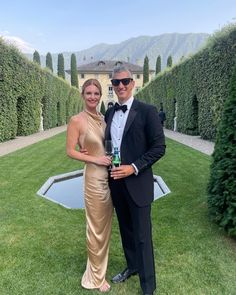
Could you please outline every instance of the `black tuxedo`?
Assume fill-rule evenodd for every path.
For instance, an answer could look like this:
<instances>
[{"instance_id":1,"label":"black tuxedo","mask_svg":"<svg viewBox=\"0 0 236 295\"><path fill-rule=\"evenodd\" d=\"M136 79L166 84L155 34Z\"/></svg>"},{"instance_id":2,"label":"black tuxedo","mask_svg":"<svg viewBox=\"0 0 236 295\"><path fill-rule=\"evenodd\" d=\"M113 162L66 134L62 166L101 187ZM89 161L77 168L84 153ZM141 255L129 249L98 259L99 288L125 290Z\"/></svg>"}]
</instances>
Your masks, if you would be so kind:
<instances>
[{"instance_id":1,"label":"black tuxedo","mask_svg":"<svg viewBox=\"0 0 236 295\"><path fill-rule=\"evenodd\" d=\"M134 100L129 113L123 135L120 152L121 158L121 164L129 164L134 163L139 171L138 176L132 175L124 179L128 190L134 202L141 207L150 204L153 200L153 176L151 166L164 155L165 149L165 141L162 127L155 107L141 102L135 99ZM109 108L105 116L105 119L107 126L105 133L105 139L110 138L110 130L113 114L114 116L114 108Z\"/></svg>"},{"instance_id":2,"label":"black tuxedo","mask_svg":"<svg viewBox=\"0 0 236 295\"><path fill-rule=\"evenodd\" d=\"M151 166L165 154L165 142L162 125L161 125L158 114L155 107L144 103L134 99L125 126L120 148L121 164L128 165L134 163L138 170L138 175L133 175L119 180L109 179L109 184L111 191L112 200L116 211L119 223L123 248L127 262L128 268L138 271L142 288L145 293L152 293L156 287L155 278L155 270L152 244L151 221L150 217L151 211L151 203L153 200L153 193L154 189L153 176ZM113 116L115 111L114 107L108 109L105 115L105 120L107 124L105 135L105 139L111 138L110 131Z\"/></svg>"}]
</instances>

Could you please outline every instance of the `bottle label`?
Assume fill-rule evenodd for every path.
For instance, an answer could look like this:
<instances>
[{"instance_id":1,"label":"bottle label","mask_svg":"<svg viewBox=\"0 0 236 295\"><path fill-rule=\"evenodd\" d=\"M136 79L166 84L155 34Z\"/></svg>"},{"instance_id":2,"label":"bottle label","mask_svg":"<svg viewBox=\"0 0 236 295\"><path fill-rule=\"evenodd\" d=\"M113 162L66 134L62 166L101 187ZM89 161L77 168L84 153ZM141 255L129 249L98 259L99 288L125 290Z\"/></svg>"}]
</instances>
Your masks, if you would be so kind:
<instances>
[{"instance_id":1,"label":"bottle label","mask_svg":"<svg viewBox=\"0 0 236 295\"><path fill-rule=\"evenodd\" d=\"M118 148L116 147L115 146L114 151L113 159L112 163L114 167L119 167L121 162L120 160Z\"/></svg>"},{"instance_id":2,"label":"bottle label","mask_svg":"<svg viewBox=\"0 0 236 295\"><path fill-rule=\"evenodd\" d=\"M113 161L113 165L116 167L119 167L120 165L120 161L119 160L117 161Z\"/></svg>"}]
</instances>

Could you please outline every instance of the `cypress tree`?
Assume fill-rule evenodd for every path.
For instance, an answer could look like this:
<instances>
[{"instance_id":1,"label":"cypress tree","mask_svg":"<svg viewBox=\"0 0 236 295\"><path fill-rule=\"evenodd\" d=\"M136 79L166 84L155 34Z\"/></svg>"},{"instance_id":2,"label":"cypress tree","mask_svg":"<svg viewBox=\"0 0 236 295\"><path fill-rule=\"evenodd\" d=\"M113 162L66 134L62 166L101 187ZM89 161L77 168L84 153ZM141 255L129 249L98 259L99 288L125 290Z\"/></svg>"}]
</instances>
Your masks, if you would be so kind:
<instances>
[{"instance_id":1,"label":"cypress tree","mask_svg":"<svg viewBox=\"0 0 236 295\"><path fill-rule=\"evenodd\" d=\"M143 87L147 82L148 84L149 78L149 60L147 56L146 55L144 59L143 74Z\"/></svg>"},{"instance_id":2,"label":"cypress tree","mask_svg":"<svg viewBox=\"0 0 236 295\"><path fill-rule=\"evenodd\" d=\"M38 64L41 65L40 57L39 52L35 50L33 54L33 61Z\"/></svg>"},{"instance_id":3,"label":"cypress tree","mask_svg":"<svg viewBox=\"0 0 236 295\"><path fill-rule=\"evenodd\" d=\"M78 89L78 75L77 66L76 57L74 53L71 56L71 85L77 87Z\"/></svg>"},{"instance_id":4,"label":"cypress tree","mask_svg":"<svg viewBox=\"0 0 236 295\"><path fill-rule=\"evenodd\" d=\"M160 54L157 58L156 63L156 75L161 72L161 58Z\"/></svg>"},{"instance_id":5,"label":"cypress tree","mask_svg":"<svg viewBox=\"0 0 236 295\"><path fill-rule=\"evenodd\" d=\"M53 69L52 56L50 52L48 52L46 56L46 67L49 68L53 73Z\"/></svg>"},{"instance_id":6,"label":"cypress tree","mask_svg":"<svg viewBox=\"0 0 236 295\"><path fill-rule=\"evenodd\" d=\"M57 72L58 76L64 79L65 79L64 63L64 58L62 53L60 54L58 54L58 65Z\"/></svg>"},{"instance_id":7,"label":"cypress tree","mask_svg":"<svg viewBox=\"0 0 236 295\"><path fill-rule=\"evenodd\" d=\"M172 57L170 54L167 59L167 67L172 67Z\"/></svg>"},{"instance_id":8,"label":"cypress tree","mask_svg":"<svg viewBox=\"0 0 236 295\"><path fill-rule=\"evenodd\" d=\"M236 67L235 67L231 82L230 93L228 98L225 102L221 120L217 132L212 165L211 163L210 177L208 185L208 205L209 213L213 220L227 231L229 235L236 237Z\"/></svg>"},{"instance_id":9,"label":"cypress tree","mask_svg":"<svg viewBox=\"0 0 236 295\"><path fill-rule=\"evenodd\" d=\"M106 111L104 102L102 100L101 104L100 111L104 116Z\"/></svg>"}]
</instances>

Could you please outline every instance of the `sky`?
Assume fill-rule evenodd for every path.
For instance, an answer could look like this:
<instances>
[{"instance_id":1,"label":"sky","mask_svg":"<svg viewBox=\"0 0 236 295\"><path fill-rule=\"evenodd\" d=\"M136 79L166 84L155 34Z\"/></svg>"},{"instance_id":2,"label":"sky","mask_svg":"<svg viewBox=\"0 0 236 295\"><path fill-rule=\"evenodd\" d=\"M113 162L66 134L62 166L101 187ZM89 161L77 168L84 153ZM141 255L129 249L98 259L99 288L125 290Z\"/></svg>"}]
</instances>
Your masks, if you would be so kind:
<instances>
[{"instance_id":1,"label":"sky","mask_svg":"<svg viewBox=\"0 0 236 295\"><path fill-rule=\"evenodd\" d=\"M89 48L100 43L113 44L117 44L128 39L140 36L155 36L167 33L207 33L212 34L226 25L232 23L236 23L236 0L116 0L9 0L0 0L0 36L19 47L23 52L30 53L36 50L41 54L51 53L74 52Z\"/></svg>"}]
</instances>

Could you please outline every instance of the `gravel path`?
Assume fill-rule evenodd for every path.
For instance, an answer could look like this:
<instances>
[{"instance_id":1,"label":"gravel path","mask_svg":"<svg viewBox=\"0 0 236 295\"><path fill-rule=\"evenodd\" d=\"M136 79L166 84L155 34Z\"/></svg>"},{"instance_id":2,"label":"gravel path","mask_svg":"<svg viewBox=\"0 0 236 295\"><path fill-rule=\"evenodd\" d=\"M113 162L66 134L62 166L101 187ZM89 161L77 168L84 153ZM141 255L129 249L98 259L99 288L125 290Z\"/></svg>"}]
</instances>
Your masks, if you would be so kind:
<instances>
[{"instance_id":1,"label":"gravel path","mask_svg":"<svg viewBox=\"0 0 236 295\"><path fill-rule=\"evenodd\" d=\"M27 136L22 136L18 137L15 139L0 143L0 156L2 156L10 153L27 146L35 143L42 140L49 138L66 130L66 125L62 126L43 131Z\"/></svg>"},{"instance_id":2,"label":"gravel path","mask_svg":"<svg viewBox=\"0 0 236 295\"><path fill-rule=\"evenodd\" d=\"M183 144L193 148L204 153L208 155L210 155L213 153L214 149L214 143L206 140L201 139L200 136L193 136L187 135L169 130L165 129L164 132L166 137L170 138Z\"/></svg>"}]
</instances>

